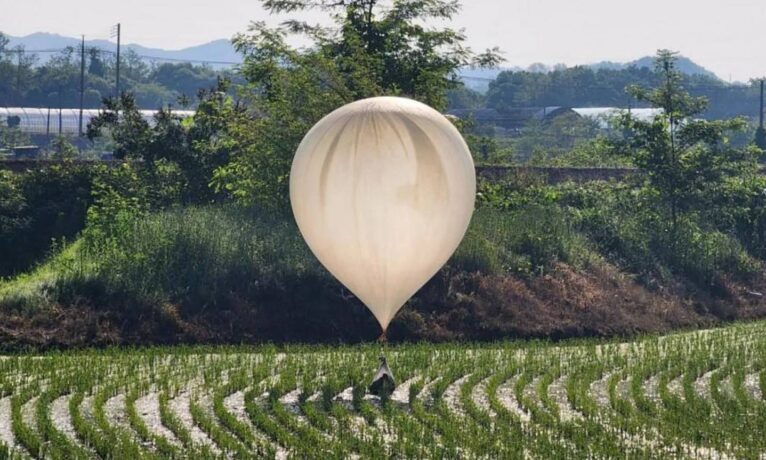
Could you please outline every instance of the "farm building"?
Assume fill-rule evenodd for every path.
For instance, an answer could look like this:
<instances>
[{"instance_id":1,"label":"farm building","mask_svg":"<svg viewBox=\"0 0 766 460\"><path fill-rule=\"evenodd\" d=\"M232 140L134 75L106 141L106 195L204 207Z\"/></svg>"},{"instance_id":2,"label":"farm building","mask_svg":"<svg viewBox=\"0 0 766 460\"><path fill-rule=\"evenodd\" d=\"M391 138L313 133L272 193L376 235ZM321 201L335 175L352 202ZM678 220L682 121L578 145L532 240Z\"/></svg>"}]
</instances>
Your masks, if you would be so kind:
<instances>
[{"instance_id":1,"label":"farm building","mask_svg":"<svg viewBox=\"0 0 766 460\"><path fill-rule=\"evenodd\" d=\"M462 119L469 119L481 125L492 125L510 130L519 130L523 128L531 121L549 121L561 116L569 114L575 114L581 117L596 120L602 128L608 128L608 119L628 110L614 107L577 108L557 106L550 106L546 107L526 107L512 108L501 111L493 109L458 109L450 111L449 114ZM634 108L629 110L632 116L642 120L650 120L662 112L662 109L652 108Z\"/></svg>"},{"instance_id":2,"label":"farm building","mask_svg":"<svg viewBox=\"0 0 766 460\"><path fill-rule=\"evenodd\" d=\"M602 128L608 128L608 120L622 113L628 112L628 109L617 108L613 107L601 107L599 108L572 108L570 110L584 118L589 118L597 121ZM643 121L650 121L664 112L659 108L633 108L629 110L630 115L635 119Z\"/></svg>"},{"instance_id":3,"label":"farm building","mask_svg":"<svg viewBox=\"0 0 766 460\"><path fill-rule=\"evenodd\" d=\"M50 108L0 107L0 123L5 126L18 127L22 132L32 135L51 135L60 134L74 136L80 134L80 110L75 108L64 108L56 109ZM85 131L90 120L98 115L101 111L97 109L87 109L82 111L82 130ZM155 110L141 110L142 117L150 123L154 123L154 115L159 111ZM173 113L183 118L194 115L194 111L182 110L174 110Z\"/></svg>"},{"instance_id":4,"label":"farm building","mask_svg":"<svg viewBox=\"0 0 766 460\"><path fill-rule=\"evenodd\" d=\"M534 118L541 108L529 107L527 108L514 108L501 111L491 108L469 109L457 109L449 111L448 114L464 120L471 120L480 125L490 125L506 129L521 129L530 120Z\"/></svg>"}]
</instances>

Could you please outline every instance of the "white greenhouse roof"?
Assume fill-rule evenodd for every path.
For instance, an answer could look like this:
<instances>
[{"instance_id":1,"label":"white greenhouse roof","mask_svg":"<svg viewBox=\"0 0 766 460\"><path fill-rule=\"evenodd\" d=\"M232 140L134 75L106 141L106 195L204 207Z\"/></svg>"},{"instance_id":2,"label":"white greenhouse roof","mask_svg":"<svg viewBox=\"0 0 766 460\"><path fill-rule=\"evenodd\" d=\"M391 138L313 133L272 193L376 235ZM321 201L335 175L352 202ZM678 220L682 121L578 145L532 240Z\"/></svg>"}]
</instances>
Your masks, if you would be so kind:
<instances>
[{"instance_id":1,"label":"white greenhouse roof","mask_svg":"<svg viewBox=\"0 0 766 460\"><path fill-rule=\"evenodd\" d=\"M30 134L59 134L59 122L61 122L61 134L78 135L80 110L76 108L65 108L59 109L15 107L0 107L0 123L7 126L8 118L18 116L20 120L19 128L23 132ZM84 109L82 115L82 128L84 132L90 120L98 115L102 111L98 109ZM142 117L150 123L154 124L154 116L159 110L140 110ZM173 110L173 114L184 118L193 116L195 112L187 110Z\"/></svg>"},{"instance_id":2,"label":"white greenhouse roof","mask_svg":"<svg viewBox=\"0 0 766 460\"><path fill-rule=\"evenodd\" d=\"M604 128L608 127L608 123L610 119L618 115L629 112L625 109L612 107L597 107L593 108L572 108L571 110L583 117L594 119L598 121ZM664 111L660 108L634 108L629 110L630 115L636 119L642 121L651 121Z\"/></svg>"}]
</instances>

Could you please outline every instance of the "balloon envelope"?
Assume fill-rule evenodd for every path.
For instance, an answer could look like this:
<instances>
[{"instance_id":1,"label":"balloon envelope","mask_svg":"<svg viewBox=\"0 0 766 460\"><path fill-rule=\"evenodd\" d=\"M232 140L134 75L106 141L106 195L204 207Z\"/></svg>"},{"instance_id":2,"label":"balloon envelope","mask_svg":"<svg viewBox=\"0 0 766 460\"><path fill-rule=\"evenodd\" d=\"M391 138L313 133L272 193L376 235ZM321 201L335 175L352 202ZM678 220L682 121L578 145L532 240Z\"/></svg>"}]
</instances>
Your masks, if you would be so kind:
<instances>
[{"instance_id":1,"label":"balloon envelope","mask_svg":"<svg viewBox=\"0 0 766 460\"><path fill-rule=\"evenodd\" d=\"M338 109L319 121L304 138L294 158L290 179L290 198L295 219L305 240L320 262L370 309L384 330L405 302L443 266L462 240L474 209L475 191L475 170L468 147L457 129L437 111L414 100L391 97L379 97L354 102Z\"/></svg>"}]
</instances>

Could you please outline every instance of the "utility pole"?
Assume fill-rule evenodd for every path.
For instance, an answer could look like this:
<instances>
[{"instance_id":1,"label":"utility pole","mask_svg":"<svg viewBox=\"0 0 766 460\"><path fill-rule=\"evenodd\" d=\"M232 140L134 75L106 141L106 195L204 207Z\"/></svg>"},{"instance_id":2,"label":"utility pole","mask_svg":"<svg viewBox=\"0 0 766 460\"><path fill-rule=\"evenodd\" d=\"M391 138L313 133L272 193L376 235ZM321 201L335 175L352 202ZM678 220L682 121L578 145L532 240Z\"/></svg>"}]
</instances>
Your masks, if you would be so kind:
<instances>
[{"instance_id":1,"label":"utility pole","mask_svg":"<svg viewBox=\"0 0 766 460\"><path fill-rule=\"evenodd\" d=\"M760 82L760 103L759 122L759 126L762 131L764 128L764 82L763 78Z\"/></svg>"},{"instance_id":2,"label":"utility pole","mask_svg":"<svg viewBox=\"0 0 766 460\"><path fill-rule=\"evenodd\" d=\"M117 47L116 58L116 97L119 98L120 96L120 62L121 40L121 25L119 22L116 26Z\"/></svg>"},{"instance_id":3,"label":"utility pole","mask_svg":"<svg viewBox=\"0 0 766 460\"><path fill-rule=\"evenodd\" d=\"M17 51L18 55L17 64L17 79L16 86L17 102L17 106L21 107L21 106L25 104L22 104L21 81L22 60L24 49L18 46Z\"/></svg>"},{"instance_id":4,"label":"utility pole","mask_svg":"<svg viewBox=\"0 0 766 460\"><path fill-rule=\"evenodd\" d=\"M764 128L764 79L761 79L760 84L759 125L756 131L755 136L754 142L757 147L763 150L766 150L766 128Z\"/></svg>"},{"instance_id":5,"label":"utility pole","mask_svg":"<svg viewBox=\"0 0 766 460\"><path fill-rule=\"evenodd\" d=\"M84 101L85 79L85 37L83 34L81 44L81 53L80 86L79 114L79 121L78 132L79 136L83 136L83 109Z\"/></svg>"},{"instance_id":6,"label":"utility pole","mask_svg":"<svg viewBox=\"0 0 766 460\"><path fill-rule=\"evenodd\" d=\"M51 111L50 104L47 105L49 105L47 111L47 116L46 133L47 143L49 146L51 142L50 137L50 131L51 115Z\"/></svg>"}]
</instances>

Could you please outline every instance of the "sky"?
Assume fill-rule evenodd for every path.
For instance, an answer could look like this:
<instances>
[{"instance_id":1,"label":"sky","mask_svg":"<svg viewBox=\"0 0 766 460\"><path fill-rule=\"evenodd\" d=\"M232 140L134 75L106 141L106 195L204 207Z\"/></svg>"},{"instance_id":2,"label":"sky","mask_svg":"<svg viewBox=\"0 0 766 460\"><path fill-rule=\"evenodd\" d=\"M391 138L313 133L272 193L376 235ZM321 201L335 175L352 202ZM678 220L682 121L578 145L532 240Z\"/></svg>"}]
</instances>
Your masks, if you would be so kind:
<instances>
[{"instance_id":1,"label":"sky","mask_svg":"<svg viewBox=\"0 0 766 460\"><path fill-rule=\"evenodd\" d=\"M676 50L714 72L725 80L740 81L766 76L766 0L462 0L463 8L451 24L457 28L463 28L468 38L468 45L477 50L498 45L505 54L508 66L527 66L534 63L577 65L607 60L625 62L653 53L661 47ZM90 38L108 38L111 24L122 22L123 42L168 49L178 49L222 38L231 38L235 33L245 31L250 21L264 20L275 25L287 17L270 17L257 0L43 0L19 1L3 0L0 31L10 35L21 36L40 31L78 37L83 34ZM311 13L302 18L314 21L323 21L322 13Z\"/></svg>"}]
</instances>

